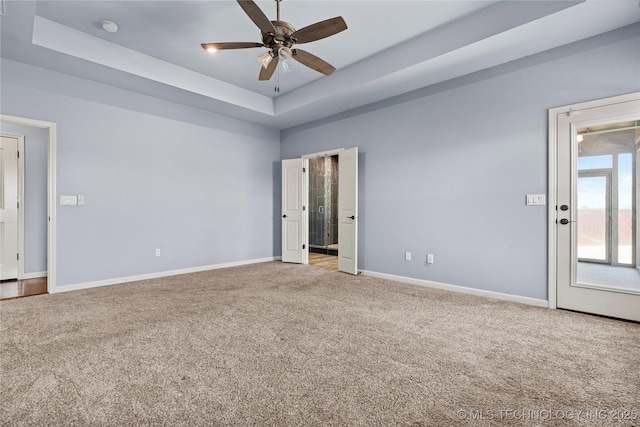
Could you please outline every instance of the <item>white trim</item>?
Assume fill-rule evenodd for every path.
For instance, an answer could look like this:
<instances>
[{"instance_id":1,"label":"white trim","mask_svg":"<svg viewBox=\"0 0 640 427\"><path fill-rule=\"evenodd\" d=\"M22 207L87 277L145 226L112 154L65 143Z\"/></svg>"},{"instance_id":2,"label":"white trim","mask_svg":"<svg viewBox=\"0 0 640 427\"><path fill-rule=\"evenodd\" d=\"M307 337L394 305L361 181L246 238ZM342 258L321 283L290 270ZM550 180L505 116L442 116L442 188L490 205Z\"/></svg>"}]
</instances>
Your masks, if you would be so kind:
<instances>
[{"instance_id":1,"label":"white trim","mask_svg":"<svg viewBox=\"0 0 640 427\"><path fill-rule=\"evenodd\" d=\"M303 257L302 264L307 265L309 264L309 257L310 245L309 236L310 222L309 217L310 213L309 192L310 194L309 187L310 183L309 178L310 174L309 159L303 157L302 162L304 171L302 175L303 205L305 208L302 215L303 231L303 236L302 240L304 243Z\"/></svg>"},{"instance_id":2,"label":"white trim","mask_svg":"<svg viewBox=\"0 0 640 427\"><path fill-rule=\"evenodd\" d=\"M203 266L174 270L145 274L140 275L116 278L97 281L80 283L56 287L54 291L49 291L49 293L59 293L112 285L172 276L199 272L253 264L281 260L280 256L271 257L218 264Z\"/></svg>"},{"instance_id":3,"label":"white trim","mask_svg":"<svg viewBox=\"0 0 640 427\"><path fill-rule=\"evenodd\" d=\"M360 273L367 276L401 282L421 286L455 292L490 298L495 299L525 304L539 307L548 308L548 301L540 299L515 295L466 287L455 285L425 280L370 271L361 270Z\"/></svg>"},{"instance_id":4,"label":"white trim","mask_svg":"<svg viewBox=\"0 0 640 427\"><path fill-rule=\"evenodd\" d=\"M56 251L57 245L57 204L56 206L57 188L56 180L57 172L57 128L56 123L13 116L0 114L0 122L5 123L48 129L48 215L49 219L48 230L47 255L47 267L48 271L47 290L50 293L55 293L56 289L57 255Z\"/></svg>"},{"instance_id":5,"label":"white trim","mask_svg":"<svg viewBox=\"0 0 640 427\"><path fill-rule=\"evenodd\" d=\"M557 117L561 114L578 114L582 110L631 101L639 99L640 91L628 94L584 102L561 107L552 108L548 110L548 220L548 298L549 308L557 309L557 233L556 224L557 188L557 151L558 143L557 139L558 125Z\"/></svg>"},{"instance_id":6,"label":"white trim","mask_svg":"<svg viewBox=\"0 0 640 427\"><path fill-rule=\"evenodd\" d=\"M47 277L47 272L45 271L41 271L43 272L24 273L22 277L23 280L35 279L40 278Z\"/></svg>"},{"instance_id":7,"label":"white trim","mask_svg":"<svg viewBox=\"0 0 640 427\"><path fill-rule=\"evenodd\" d=\"M19 155L18 160L18 229L18 280L24 278L25 252L24 248L25 226L25 148L24 141L25 139L23 135L18 135L18 151Z\"/></svg>"},{"instance_id":8,"label":"white trim","mask_svg":"<svg viewBox=\"0 0 640 427\"><path fill-rule=\"evenodd\" d=\"M557 196L556 192L557 180L557 119L558 109L549 109L548 124L549 122L548 161L548 216L547 220L548 226L548 307L552 309L557 309L557 255L556 216Z\"/></svg>"}]
</instances>

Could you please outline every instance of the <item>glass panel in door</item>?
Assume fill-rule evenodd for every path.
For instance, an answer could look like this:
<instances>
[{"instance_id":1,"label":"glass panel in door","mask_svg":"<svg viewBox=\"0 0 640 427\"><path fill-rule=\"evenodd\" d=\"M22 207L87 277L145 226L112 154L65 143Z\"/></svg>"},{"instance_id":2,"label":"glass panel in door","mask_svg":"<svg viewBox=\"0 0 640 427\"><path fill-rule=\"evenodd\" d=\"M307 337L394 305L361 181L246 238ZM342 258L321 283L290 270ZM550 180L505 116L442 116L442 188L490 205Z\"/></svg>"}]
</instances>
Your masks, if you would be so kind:
<instances>
[{"instance_id":1,"label":"glass panel in door","mask_svg":"<svg viewBox=\"0 0 640 427\"><path fill-rule=\"evenodd\" d=\"M577 189L578 193L578 216L577 220L578 242L578 261L602 262L609 263L609 234L610 220L609 185L609 174L591 176L581 174L578 179Z\"/></svg>"},{"instance_id":2,"label":"glass panel in door","mask_svg":"<svg viewBox=\"0 0 640 427\"><path fill-rule=\"evenodd\" d=\"M639 134L636 122L618 122L607 124L578 128L575 140L578 146L576 195L577 219L576 229L577 235L576 286L592 286L615 289L640 291L640 271L636 268L636 225L635 198L637 190L636 164L637 160Z\"/></svg>"}]
</instances>

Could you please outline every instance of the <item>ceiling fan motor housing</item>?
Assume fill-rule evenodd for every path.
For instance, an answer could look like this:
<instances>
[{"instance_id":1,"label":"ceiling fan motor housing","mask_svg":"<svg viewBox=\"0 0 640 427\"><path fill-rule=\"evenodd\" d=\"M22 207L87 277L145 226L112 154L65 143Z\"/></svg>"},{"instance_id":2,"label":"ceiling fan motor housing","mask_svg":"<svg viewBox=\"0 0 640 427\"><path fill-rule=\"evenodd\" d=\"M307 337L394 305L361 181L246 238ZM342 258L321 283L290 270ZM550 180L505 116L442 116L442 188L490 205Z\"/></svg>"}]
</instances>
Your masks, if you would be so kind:
<instances>
[{"instance_id":1,"label":"ceiling fan motor housing","mask_svg":"<svg viewBox=\"0 0 640 427\"><path fill-rule=\"evenodd\" d=\"M264 45L271 50L272 56L277 56L279 48L284 47L291 48L296 42L296 40L290 36L295 32L295 28L290 24L284 21L271 21L276 31L276 34L268 33L262 33L262 40Z\"/></svg>"}]
</instances>

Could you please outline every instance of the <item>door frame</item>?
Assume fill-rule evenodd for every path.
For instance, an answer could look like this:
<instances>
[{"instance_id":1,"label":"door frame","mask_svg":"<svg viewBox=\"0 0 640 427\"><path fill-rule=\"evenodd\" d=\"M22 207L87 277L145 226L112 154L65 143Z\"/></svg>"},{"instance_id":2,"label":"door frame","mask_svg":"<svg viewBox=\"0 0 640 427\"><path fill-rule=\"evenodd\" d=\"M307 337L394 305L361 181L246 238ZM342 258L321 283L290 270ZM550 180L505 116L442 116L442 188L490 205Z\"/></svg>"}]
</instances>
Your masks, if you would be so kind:
<instances>
[{"instance_id":1,"label":"door frame","mask_svg":"<svg viewBox=\"0 0 640 427\"><path fill-rule=\"evenodd\" d=\"M339 148L320 152L303 155L300 157L303 159L310 159L324 157L329 157L335 155L340 155L338 154L346 149L344 148ZM309 206L309 174L305 173L303 177L303 188L305 192L304 202L307 207ZM309 229L307 225L306 233L304 237L304 242L306 243L306 247L309 248ZM308 264L309 260L309 251L307 250L303 258L303 264ZM310 209L306 209L306 213L304 214L306 218L306 224L309 224L309 217ZM338 254L340 249L338 245Z\"/></svg>"},{"instance_id":2,"label":"door frame","mask_svg":"<svg viewBox=\"0 0 640 427\"><path fill-rule=\"evenodd\" d=\"M12 124L47 129L48 133L48 199L47 204L48 208L47 253L47 292L52 293L56 292L57 264L56 250L57 218L56 192L57 186L56 182L57 170L57 128L56 123L3 114L0 114L0 123Z\"/></svg>"},{"instance_id":3,"label":"door frame","mask_svg":"<svg viewBox=\"0 0 640 427\"><path fill-rule=\"evenodd\" d=\"M557 116L561 114L574 115L578 115L580 110L599 107L636 100L640 99L640 91L627 94L567 105L567 106L552 108L548 110L548 214L547 222L548 224L548 304L550 309L557 309L557 226L556 222L557 206L557 154L558 142L557 138L558 128L558 123Z\"/></svg>"}]
</instances>

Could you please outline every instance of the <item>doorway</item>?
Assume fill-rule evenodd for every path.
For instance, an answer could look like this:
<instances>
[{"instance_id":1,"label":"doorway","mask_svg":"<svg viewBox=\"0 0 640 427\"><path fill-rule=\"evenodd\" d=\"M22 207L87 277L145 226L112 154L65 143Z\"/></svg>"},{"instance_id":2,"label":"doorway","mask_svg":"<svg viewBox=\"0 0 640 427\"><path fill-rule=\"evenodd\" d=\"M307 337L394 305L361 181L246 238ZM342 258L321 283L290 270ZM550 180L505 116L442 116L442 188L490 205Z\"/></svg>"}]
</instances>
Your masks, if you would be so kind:
<instances>
[{"instance_id":1,"label":"doorway","mask_svg":"<svg viewBox=\"0 0 640 427\"><path fill-rule=\"evenodd\" d=\"M550 110L550 200L556 201L549 206L549 300L551 308L562 308L630 320L640 321L640 260L637 253L638 229L636 222L638 215L637 197L640 186L638 180L638 152L640 145L640 93L584 103Z\"/></svg>"},{"instance_id":2,"label":"doorway","mask_svg":"<svg viewBox=\"0 0 640 427\"><path fill-rule=\"evenodd\" d=\"M309 234L308 238L309 244L309 264L337 270L338 266L339 239L338 232L338 201L339 179L339 155L328 155L309 159L309 177L308 181L309 187L308 191L309 197Z\"/></svg>"},{"instance_id":3,"label":"doorway","mask_svg":"<svg viewBox=\"0 0 640 427\"><path fill-rule=\"evenodd\" d=\"M46 222L44 234L46 238L46 250L45 272L25 273L23 268L19 268L17 280L9 288L6 292L2 292L2 296L17 297L16 293L29 294L45 292L52 293L56 291L56 165L56 123L6 115L0 115L1 130L10 129L12 125L24 126L26 130L37 128L46 130L46 173L46 188L43 192L46 196ZM20 241L21 248L25 246ZM23 219L21 223L28 222ZM19 265L24 267L23 262ZM24 208L20 211L24 213Z\"/></svg>"},{"instance_id":4,"label":"doorway","mask_svg":"<svg viewBox=\"0 0 640 427\"><path fill-rule=\"evenodd\" d=\"M286 159L282 161L282 261L301 264L320 263L327 267L351 274L358 274L357 264L358 214L358 147L347 149L340 149L307 155L297 159ZM316 160L314 174L315 178L310 178L311 160ZM314 195L310 196L312 185ZM312 220L314 224L310 227Z\"/></svg>"},{"instance_id":5,"label":"doorway","mask_svg":"<svg viewBox=\"0 0 640 427\"><path fill-rule=\"evenodd\" d=\"M47 293L46 251L47 233L47 144L46 130L22 126L4 124L0 136L0 299L5 299Z\"/></svg>"}]
</instances>

